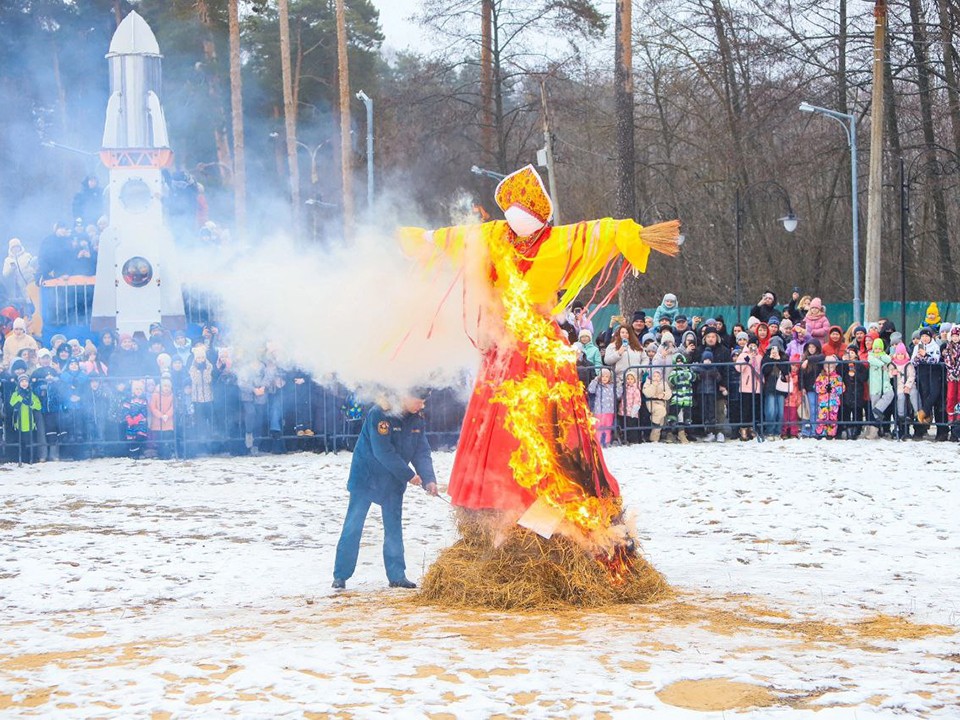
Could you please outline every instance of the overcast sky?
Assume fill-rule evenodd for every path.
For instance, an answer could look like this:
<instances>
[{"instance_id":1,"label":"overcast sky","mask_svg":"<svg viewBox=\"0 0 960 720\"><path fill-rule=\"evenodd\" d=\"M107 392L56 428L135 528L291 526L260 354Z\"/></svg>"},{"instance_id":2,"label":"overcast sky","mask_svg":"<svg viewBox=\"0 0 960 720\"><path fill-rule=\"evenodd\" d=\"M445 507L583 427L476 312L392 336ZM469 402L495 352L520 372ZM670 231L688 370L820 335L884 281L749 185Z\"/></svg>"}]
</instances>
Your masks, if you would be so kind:
<instances>
[{"instance_id":1,"label":"overcast sky","mask_svg":"<svg viewBox=\"0 0 960 720\"><path fill-rule=\"evenodd\" d=\"M382 29L385 37L385 45L396 50L402 50L422 43L424 36L419 27L406 19L420 9L420 0L372 0L372 4L379 10Z\"/></svg>"},{"instance_id":2,"label":"overcast sky","mask_svg":"<svg viewBox=\"0 0 960 720\"><path fill-rule=\"evenodd\" d=\"M419 26L407 19L419 10L421 5L421 0L371 0L372 4L379 10L380 14L381 25L385 36L385 45L391 49L400 50L412 47L421 46L427 42L426 36ZM612 13L615 5L613 0L599 0L596 4L601 11L608 14L612 26ZM634 19L637 20L635 10Z\"/></svg>"}]
</instances>

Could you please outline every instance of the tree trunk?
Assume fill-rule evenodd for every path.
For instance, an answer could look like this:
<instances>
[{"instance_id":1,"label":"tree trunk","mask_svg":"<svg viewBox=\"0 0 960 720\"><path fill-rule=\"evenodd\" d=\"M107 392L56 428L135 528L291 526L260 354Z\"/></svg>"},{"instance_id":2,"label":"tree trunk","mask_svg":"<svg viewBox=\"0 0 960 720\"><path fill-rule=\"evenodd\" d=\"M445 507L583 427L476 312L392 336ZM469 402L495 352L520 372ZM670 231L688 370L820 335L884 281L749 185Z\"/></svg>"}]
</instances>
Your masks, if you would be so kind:
<instances>
[{"instance_id":1,"label":"tree trunk","mask_svg":"<svg viewBox=\"0 0 960 720\"><path fill-rule=\"evenodd\" d=\"M481 78L481 125L483 156L484 163L488 162L494 157L493 136L493 82L492 59L492 28L493 0L482 0L481 7L481 66L480 70Z\"/></svg>"},{"instance_id":2,"label":"tree trunk","mask_svg":"<svg viewBox=\"0 0 960 720\"><path fill-rule=\"evenodd\" d=\"M242 85L240 47L239 13L238 0L229 0L230 81L233 140L233 180L235 225L241 240L245 239L246 229L246 187Z\"/></svg>"},{"instance_id":3,"label":"tree trunk","mask_svg":"<svg viewBox=\"0 0 960 720\"><path fill-rule=\"evenodd\" d=\"M864 319L869 320L879 319L881 277L882 183L884 102L883 73L887 12L885 0L876 0L875 12L873 75L871 101L871 135L869 172L864 302Z\"/></svg>"},{"instance_id":4,"label":"tree trunk","mask_svg":"<svg viewBox=\"0 0 960 720\"><path fill-rule=\"evenodd\" d=\"M954 62L953 37L952 23L948 6L948 0L937 0L939 15L944 74L954 147L953 151L960 154L960 88L958 84L956 67Z\"/></svg>"},{"instance_id":5,"label":"tree trunk","mask_svg":"<svg viewBox=\"0 0 960 720\"><path fill-rule=\"evenodd\" d=\"M231 153L226 128L226 116L221 91L222 85L219 73L216 46L213 33L213 21L210 14L208 0L196 0L196 8L198 17L204 29L202 36L202 47L205 59L207 88L211 103L211 113L214 123L214 136L217 153L218 169L221 181L225 183L229 181L227 174L232 165Z\"/></svg>"},{"instance_id":6,"label":"tree trunk","mask_svg":"<svg viewBox=\"0 0 960 720\"><path fill-rule=\"evenodd\" d=\"M916 65L926 168L927 172L927 184L933 197L936 240L940 256L939 266L943 274L943 290L948 297L953 298L958 295L958 273L952 262L946 206L943 189L938 177L936 166L936 141L933 117L933 98L930 85L930 69L927 56L926 35L923 25L922 11L919 0L909 0L914 54Z\"/></svg>"},{"instance_id":7,"label":"tree trunk","mask_svg":"<svg viewBox=\"0 0 960 720\"><path fill-rule=\"evenodd\" d=\"M122 22L123 18L123 12L122 12L120 0L113 0L113 8L116 22L117 26Z\"/></svg>"},{"instance_id":8,"label":"tree trunk","mask_svg":"<svg viewBox=\"0 0 960 720\"><path fill-rule=\"evenodd\" d=\"M632 0L616 0L614 78L615 91L617 179L615 214L616 218L636 218L635 144L634 127L634 101L632 67ZM636 278L628 277L620 287L618 299L622 314L628 315L639 307L640 292L639 283Z\"/></svg>"},{"instance_id":9,"label":"tree trunk","mask_svg":"<svg viewBox=\"0 0 960 720\"><path fill-rule=\"evenodd\" d=\"M349 73L344 5L345 0L336 0L337 39L338 43L338 72L340 115L342 191L344 237L348 238L352 237L354 220L353 210L352 171L352 148Z\"/></svg>"},{"instance_id":10,"label":"tree trunk","mask_svg":"<svg viewBox=\"0 0 960 720\"><path fill-rule=\"evenodd\" d=\"M886 132L889 144L891 159L897 159L903 157L903 150L901 145L892 68L890 62L884 62L884 71L885 113ZM911 263L911 254L909 243L902 263L908 268ZM886 57L890 58L891 42L890 35L886 34Z\"/></svg>"},{"instance_id":11,"label":"tree trunk","mask_svg":"<svg viewBox=\"0 0 960 720\"><path fill-rule=\"evenodd\" d=\"M289 19L288 0L278 0L280 41L282 84L284 103L284 112L288 167L291 198L291 217L295 236L299 237L301 228L300 185L297 150L296 107L293 99L290 54Z\"/></svg>"}]
</instances>

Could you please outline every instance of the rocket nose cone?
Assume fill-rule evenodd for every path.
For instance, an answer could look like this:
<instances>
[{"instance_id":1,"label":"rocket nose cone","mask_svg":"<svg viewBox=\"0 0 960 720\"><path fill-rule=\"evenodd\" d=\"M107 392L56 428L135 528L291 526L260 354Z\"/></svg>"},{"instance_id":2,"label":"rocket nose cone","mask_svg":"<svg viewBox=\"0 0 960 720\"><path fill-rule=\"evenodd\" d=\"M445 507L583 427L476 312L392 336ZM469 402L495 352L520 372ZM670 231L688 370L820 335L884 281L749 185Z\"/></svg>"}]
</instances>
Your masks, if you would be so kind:
<instances>
[{"instance_id":1,"label":"rocket nose cone","mask_svg":"<svg viewBox=\"0 0 960 720\"><path fill-rule=\"evenodd\" d=\"M154 33L144 19L136 11L131 11L122 21L115 32L110 45L108 56L123 54L132 55L147 55L160 56L160 49Z\"/></svg>"}]
</instances>

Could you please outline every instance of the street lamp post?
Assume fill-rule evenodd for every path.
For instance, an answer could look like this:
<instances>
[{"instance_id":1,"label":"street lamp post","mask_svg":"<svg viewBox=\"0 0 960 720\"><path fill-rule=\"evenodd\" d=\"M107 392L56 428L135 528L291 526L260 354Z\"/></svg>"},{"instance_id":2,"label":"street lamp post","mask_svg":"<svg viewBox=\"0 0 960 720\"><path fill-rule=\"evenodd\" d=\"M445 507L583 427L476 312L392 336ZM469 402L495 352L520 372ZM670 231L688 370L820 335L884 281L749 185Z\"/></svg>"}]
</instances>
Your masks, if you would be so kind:
<instances>
[{"instance_id":1,"label":"street lamp post","mask_svg":"<svg viewBox=\"0 0 960 720\"><path fill-rule=\"evenodd\" d=\"M787 211L786 215L778 219L782 224L786 232L793 233L798 225L798 219L793 210L789 195L783 187L774 181L761 181L749 186L742 191L738 187L735 196L735 242L736 246L735 299L737 320L738 324L742 321L741 308L741 251L743 202L749 199L750 193L756 189L761 188L767 191L776 190L784 199Z\"/></svg>"},{"instance_id":2,"label":"street lamp post","mask_svg":"<svg viewBox=\"0 0 960 720\"><path fill-rule=\"evenodd\" d=\"M800 111L819 114L836 120L844 126L846 132L851 155L851 209L853 252L853 309L854 321L858 324L862 324L863 320L859 293L860 289L858 203L857 141L856 136L856 118L852 115L802 102L799 106Z\"/></svg>"},{"instance_id":3,"label":"street lamp post","mask_svg":"<svg viewBox=\"0 0 960 720\"><path fill-rule=\"evenodd\" d=\"M374 155L373 132L373 101L362 89L356 93L356 97L364 103L366 111L366 120L367 126L366 130L367 158L367 189L368 213L372 212L374 197Z\"/></svg>"},{"instance_id":4,"label":"street lamp post","mask_svg":"<svg viewBox=\"0 0 960 720\"><path fill-rule=\"evenodd\" d=\"M470 169L473 174L487 177L499 181L505 178L505 174L500 173L483 168L473 164Z\"/></svg>"}]
</instances>

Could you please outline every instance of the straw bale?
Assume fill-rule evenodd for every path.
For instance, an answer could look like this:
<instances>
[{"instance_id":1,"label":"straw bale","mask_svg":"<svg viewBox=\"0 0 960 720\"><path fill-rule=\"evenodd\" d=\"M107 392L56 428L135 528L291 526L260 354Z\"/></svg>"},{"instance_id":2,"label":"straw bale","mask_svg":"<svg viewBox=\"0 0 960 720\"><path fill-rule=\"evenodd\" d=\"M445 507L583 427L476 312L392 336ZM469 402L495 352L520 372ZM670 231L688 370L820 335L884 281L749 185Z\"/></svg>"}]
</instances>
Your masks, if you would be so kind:
<instances>
[{"instance_id":1,"label":"straw bale","mask_svg":"<svg viewBox=\"0 0 960 720\"><path fill-rule=\"evenodd\" d=\"M670 594L670 589L662 575L637 552L622 548L616 574L598 557L567 537L560 535L547 539L519 526L502 522L492 515L469 518L461 516L459 526L461 537L454 545L444 550L423 579L420 600L449 607L468 607L498 610L537 610L571 607L600 607L609 605L647 603L662 599Z\"/></svg>"}]
</instances>

